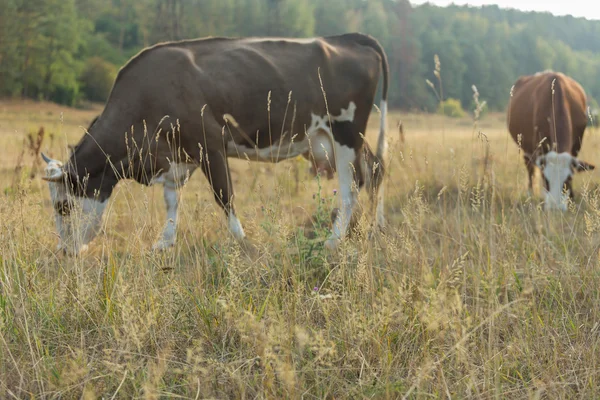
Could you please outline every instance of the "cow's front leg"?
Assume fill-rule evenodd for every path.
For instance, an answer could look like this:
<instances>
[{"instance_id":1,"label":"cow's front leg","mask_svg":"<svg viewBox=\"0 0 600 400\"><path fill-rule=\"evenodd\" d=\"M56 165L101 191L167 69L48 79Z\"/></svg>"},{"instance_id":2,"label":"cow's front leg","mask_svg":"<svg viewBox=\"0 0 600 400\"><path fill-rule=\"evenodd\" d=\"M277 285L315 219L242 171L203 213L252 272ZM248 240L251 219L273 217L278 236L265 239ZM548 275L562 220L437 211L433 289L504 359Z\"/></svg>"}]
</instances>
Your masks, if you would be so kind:
<instances>
[{"instance_id":1,"label":"cow's front leg","mask_svg":"<svg viewBox=\"0 0 600 400\"><path fill-rule=\"evenodd\" d=\"M168 172L155 181L163 183L163 192L166 209L166 221L160 238L153 246L153 250L163 250L173 246L176 242L176 235L178 219L179 191L183 186L196 168L196 166L183 164L172 164Z\"/></svg>"},{"instance_id":2,"label":"cow's front leg","mask_svg":"<svg viewBox=\"0 0 600 400\"><path fill-rule=\"evenodd\" d=\"M335 151L336 167L338 175L340 199L341 205L333 226L333 230L332 234L325 243L325 247L331 250L336 249L341 240L346 236L353 212L357 200L359 184L355 186L355 171L355 167L356 153L354 149L346 146L335 143Z\"/></svg>"},{"instance_id":3,"label":"cow's front leg","mask_svg":"<svg viewBox=\"0 0 600 400\"><path fill-rule=\"evenodd\" d=\"M162 250L174 246L176 239L177 219L178 215L177 215L179 199L178 196L179 194L175 185L165 182L164 187L164 197L167 213L167 218L161 237L153 246L153 250Z\"/></svg>"}]
</instances>

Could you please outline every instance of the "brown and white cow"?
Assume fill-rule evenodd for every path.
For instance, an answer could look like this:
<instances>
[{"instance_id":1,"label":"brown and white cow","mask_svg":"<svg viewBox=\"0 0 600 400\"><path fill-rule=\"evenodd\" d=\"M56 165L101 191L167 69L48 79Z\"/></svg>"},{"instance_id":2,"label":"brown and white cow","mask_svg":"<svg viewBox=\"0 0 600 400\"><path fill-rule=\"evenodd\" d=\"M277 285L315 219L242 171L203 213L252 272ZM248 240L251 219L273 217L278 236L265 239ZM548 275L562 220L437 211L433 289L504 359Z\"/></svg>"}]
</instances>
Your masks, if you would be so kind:
<instances>
[{"instance_id":1,"label":"brown and white cow","mask_svg":"<svg viewBox=\"0 0 600 400\"><path fill-rule=\"evenodd\" d=\"M575 171L594 170L594 166L578 159L577 156L581 148L584 132L587 126L586 95L580 84L570 77L558 72L546 71L532 75L522 76L514 84L507 117L508 128L512 137L522 148L529 178L529 191L532 192L534 164L540 168L544 180L545 194L544 206L547 210L552 209L566 210L567 200L564 189L572 199L572 177Z\"/></svg>"},{"instance_id":2,"label":"brown and white cow","mask_svg":"<svg viewBox=\"0 0 600 400\"><path fill-rule=\"evenodd\" d=\"M198 166L210 181L215 199L225 211L229 229L236 239L241 240L246 236L232 204L233 191L228 164L228 157L275 163L301 154L312 161L314 172L338 173L341 208L325 246L334 249L345 236L358 194L356 189L367 184L372 203L376 203L376 223L381 228L384 224L382 179L387 107L388 67L386 54L374 38L357 32L343 35L305 39L257 38L211 38L164 43L145 49L131 59L119 72L103 111L72 151L66 164L44 156L47 163L45 178L49 183L62 249L68 252L80 252L96 236L108 200L119 179L131 178L143 184L163 183L168 218L160 239L154 246L155 250L166 248L175 244L178 200L178 189ZM381 72L383 76L380 129L376 156L369 148L363 137L372 108ZM71 218L76 206L82 218Z\"/></svg>"}]
</instances>

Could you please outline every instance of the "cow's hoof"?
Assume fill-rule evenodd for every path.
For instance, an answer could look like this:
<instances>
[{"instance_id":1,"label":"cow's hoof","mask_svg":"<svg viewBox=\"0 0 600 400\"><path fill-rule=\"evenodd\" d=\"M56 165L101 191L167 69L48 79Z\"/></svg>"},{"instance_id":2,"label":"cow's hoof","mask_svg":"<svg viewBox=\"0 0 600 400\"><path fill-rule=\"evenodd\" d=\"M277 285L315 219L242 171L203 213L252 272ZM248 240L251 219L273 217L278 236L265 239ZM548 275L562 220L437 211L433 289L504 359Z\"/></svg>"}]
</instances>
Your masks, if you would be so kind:
<instances>
[{"instance_id":1,"label":"cow's hoof","mask_svg":"<svg viewBox=\"0 0 600 400\"><path fill-rule=\"evenodd\" d=\"M154 252L160 252L171 248L175 246L175 241L173 240L165 241L167 240L160 240L153 245L152 250Z\"/></svg>"},{"instance_id":2,"label":"cow's hoof","mask_svg":"<svg viewBox=\"0 0 600 400\"><path fill-rule=\"evenodd\" d=\"M65 255L69 257L73 257L77 256L82 255L90 248L87 244L79 247L75 249L71 248L69 248L63 245L59 246L58 250L62 252Z\"/></svg>"}]
</instances>

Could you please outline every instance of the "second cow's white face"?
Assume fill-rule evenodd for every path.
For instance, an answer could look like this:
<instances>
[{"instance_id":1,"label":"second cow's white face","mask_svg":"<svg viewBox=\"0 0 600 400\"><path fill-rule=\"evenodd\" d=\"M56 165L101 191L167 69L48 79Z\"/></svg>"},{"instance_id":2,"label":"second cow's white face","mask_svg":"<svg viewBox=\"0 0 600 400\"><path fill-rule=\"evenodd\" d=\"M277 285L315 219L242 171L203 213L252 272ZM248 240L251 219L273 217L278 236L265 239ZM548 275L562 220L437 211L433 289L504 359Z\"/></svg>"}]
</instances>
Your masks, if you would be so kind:
<instances>
[{"instance_id":1,"label":"second cow's white face","mask_svg":"<svg viewBox=\"0 0 600 400\"><path fill-rule=\"evenodd\" d=\"M571 180L575 172L594 169L594 166L579 160L567 152L558 153L554 151L551 151L546 154L537 158L536 163L541 170L545 183L545 203L544 205L546 210L554 209L558 209L563 211L567 209L567 201L572 191Z\"/></svg>"},{"instance_id":2,"label":"second cow's white face","mask_svg":"<svg viewBox=\"0 0 600 400\"><path fill-rule=\"evenodd\" d=\"M573 173L572 165L574 158L568 153L564 152L560 154L552 151L542 157L538 158L538 165L546 182L545 205L545 209L555 209L566 210L568 195L563 189L566 182L572 177Z\"/></svg>"}]
</instances>

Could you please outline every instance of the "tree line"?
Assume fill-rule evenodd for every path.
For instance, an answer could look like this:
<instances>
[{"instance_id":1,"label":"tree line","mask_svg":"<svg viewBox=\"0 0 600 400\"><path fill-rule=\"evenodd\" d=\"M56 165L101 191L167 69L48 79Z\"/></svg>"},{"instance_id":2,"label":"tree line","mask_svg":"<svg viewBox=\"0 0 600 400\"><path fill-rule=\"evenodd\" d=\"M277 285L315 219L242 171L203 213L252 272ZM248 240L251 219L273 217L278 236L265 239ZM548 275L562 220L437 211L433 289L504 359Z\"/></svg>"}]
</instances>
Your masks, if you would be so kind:
<instances>
[{"instance_id":1,"label":"tree line","mask_svg":"<svg viewBox=\"0 0 600 400\"><path fill-rule=\"evenodd\" d=\"M358 31L373 35L381 42L388 54L391 73L390 104L393 108L433 111L437 109L440 97L454 99L466 109L473 110L473 84L490 109L504 110L508 102L511 86L520 75L551 69L571 75L583 85L594 107L600 93L600 22L570 17L557 17L547 13L528 13L491 6L476 8L461 6L438 7L431 5L411 6L408 0L47 0L0 0L0 97L16 96L47 100L77 106L82 100L101 101L106 99L118 69L142 48L158 42L208 36L265 36L302 37Z\"/></svg>"}]
</instances>

